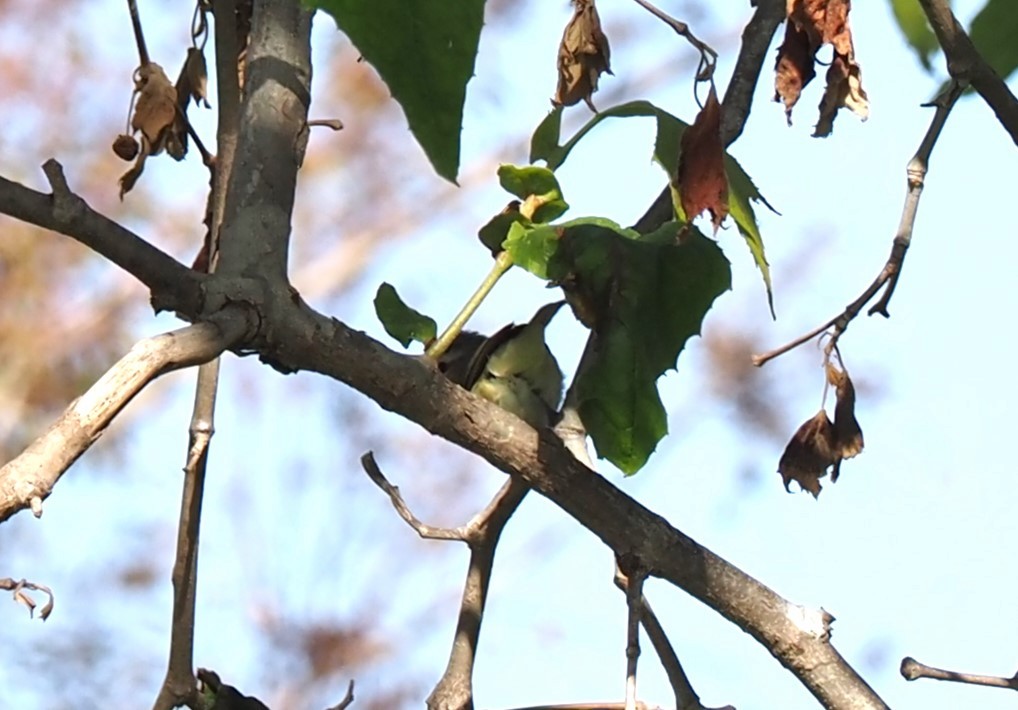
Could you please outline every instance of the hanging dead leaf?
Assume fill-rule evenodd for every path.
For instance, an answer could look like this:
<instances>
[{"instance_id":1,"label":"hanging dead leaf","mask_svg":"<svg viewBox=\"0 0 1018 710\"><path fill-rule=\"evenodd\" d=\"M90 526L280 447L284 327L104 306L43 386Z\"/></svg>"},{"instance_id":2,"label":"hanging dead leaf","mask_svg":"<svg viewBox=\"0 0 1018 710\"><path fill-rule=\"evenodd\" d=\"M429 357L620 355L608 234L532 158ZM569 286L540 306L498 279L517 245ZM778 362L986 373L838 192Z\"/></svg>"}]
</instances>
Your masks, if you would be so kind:
<instances>
[{"instance_id":1,"label":"hanging dead leaf","mask_svg":"<svg viewBox=\"0 0 1018 710\"><path fill-rule=\"evenodd\" d=\"M202 105L206 108L211 108L207 98L207 84L208 80L206 60L203 51L196 47L190 47L187 52L187 56L176 87L178 94L178 102L182 101L185 109L192 98L197 105ZM182 91L182 83L186 87L187 91Z\"/></svg>"},{"instance_id":2,"label":"hanging dead leaf","mask_svg":"<svg viewBox=\"0 0 1018 710\"><path fill-rule=\"evenodd\" d=\"M574 14L564 30L558 53L558 84L553 104L567 106L575 105L582 99L592 111L597 112L591 100L591 95L598 90L599 76L604 73L612 74L610 67L610 46L601 26L594 0L574 0Z\"/></svg>"},{"instance_id":3,"label":"hanging dead leaf","mask_svg":"<svg viewBox=\"0 0 1018 710\"><path fill-rule=\"evenodd\" d=\"M786 116L790 125L792 109L800 97L802 89L815 75L816 54L822 46L829 44L833 47L833 58L827 74L827 85L820 109L820 117L813 136L822 137L830 134L837 111L843 106L849 107L864 120L868 115L868 100L861 84L861 69L855 60L853 43L849 20L851 0L787 0L786 10L787 22L785 39L778 52L775 83L775 100L781 100L785 103Z\"/></svg>"},{"instance_id":4,"label":"hanging dead leaf","mask_svg":"<svg viewBox=\"0 0 1018 710\"><path fill-rule=\"evenodd\" d=\"M782 476L787 491L792 480L797 482L803 490L809 491L816 499L822 488L819 479L825 476L829 467L837 463L840 459L835 449L835 438L833 425L825 411L821 409L815 416L801 425L789 442L779 462L778 471Z\"/></svg>"},{"instance_id":5,"label":"hanging dead leaf","mask_svg":"<svg viewBox=\"0 0 1018 710\"><path fill-rule=\"evenodd\" d=\"M775 101L783 100L788 126L792 123L791 117L793 108L800 96L803 88L815 77L814 55L815 51L811 44L807 33L799 29L794 22L788 21L784 40L778 51L775 82Z\"/></svg>"},{"instance_id":6,"label":"hanging dead leaf","mask_svg":"<svg viewBox=\"0 0 1018 710\"><path fill-rule=\"evenodd\" d=\"M705 210L709 210L715 232L729 212L728 195L728 183L724 165L724 151L720 134L721 107L712 83L706 103L692 124L682 135L677 173L677 186L683 210L687 220L691 221Z\"/></svg>"},{"instance_id":7,"label":"hanging dead leaf","mask_svg":"<svg viewBox=\"0 0 1018 710\"><path fill-rule=\"evenodd\" d=\"M124 195L128 192L132 190L143 171L145 162L148 156L147 148L147 144L143 142L141 151L138 155L134 165L120 177L119 182L120 187L119 194L120 199L123 200Z\"/></svg>"},{"instance_id":8,"label":"hanging dead leaf","mask_svg":"<svg viewBox=\"0 0 1018 710\"><path fill-rule=\"evenodd\" d=\"M139 93L131 121L131 127L136 131L140 131L144 140L151 146L149 153L155 154L162 150L165 133L173 126L177 112L177 93L159 64L151 62L140 67L136 72L135 87Z\"/></svg>"},{"instance_id":9,"label":"hanging dead leaf","mask_svg":"<svg viewBox=\"0 0 1018 710\"><path fill-rule=\"evenodd\" d=\"M814 137L825 137L831 134L834 120L840 108L847 107L863 120L867 120L869 113L868 97L861 83L861 69L857 63L840 55L836 55L826 75L827 86L819 107L820 112L819 119L814 132Z\"/></svg>"},{"instance_id":10,"label":"hanging dead leaf","mask_svg":"<svg viewBox=\"0 0 1018 710\"><path fill-rule=\"evenodd\" d=\"M862 452L864 445L863 433L854 413L856 396L854 386L846 370L839 369L829 362L826 369L828 382L836 388L836 402L833 426L834 432L835 451L840 458L845 459L851 458ZM840 460L832 473L832 481L836 481L839 473Z\"/></svg>"}]
</instances>

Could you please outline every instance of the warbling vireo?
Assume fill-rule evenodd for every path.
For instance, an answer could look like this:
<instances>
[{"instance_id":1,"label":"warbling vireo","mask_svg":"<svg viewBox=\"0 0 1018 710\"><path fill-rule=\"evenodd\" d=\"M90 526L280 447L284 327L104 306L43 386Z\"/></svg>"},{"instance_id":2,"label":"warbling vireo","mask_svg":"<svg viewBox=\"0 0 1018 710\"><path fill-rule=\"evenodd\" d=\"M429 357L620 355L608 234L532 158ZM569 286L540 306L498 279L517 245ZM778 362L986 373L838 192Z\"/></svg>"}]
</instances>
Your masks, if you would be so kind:
<instances>
[{"instance_id":1,"label":"warbling vireo","mask_svg":"<svg viewBox=\"0 0 1018 710\"><path fill-rule=\"evenodd\" d=\"M541 307L529 323L522 325L510 324L489 337L470 331L463 331L439 360L439 368L451 380L514 414L536 428L549 426L562 398L563 375L555 358L545 343L545 329L564 302L558 301Z\"/></svg>"}]
</instances>

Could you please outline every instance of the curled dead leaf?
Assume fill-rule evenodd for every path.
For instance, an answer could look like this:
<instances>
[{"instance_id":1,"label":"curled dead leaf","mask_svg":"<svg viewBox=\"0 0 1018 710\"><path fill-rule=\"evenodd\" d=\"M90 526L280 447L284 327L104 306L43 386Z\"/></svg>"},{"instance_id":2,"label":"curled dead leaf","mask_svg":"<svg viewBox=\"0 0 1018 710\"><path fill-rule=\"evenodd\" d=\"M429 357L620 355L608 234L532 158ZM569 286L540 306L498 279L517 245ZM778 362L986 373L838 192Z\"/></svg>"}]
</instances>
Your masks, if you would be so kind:
<instances>
[{"instance_id":1,"label":"curled dead leaf","mask_svg":"<svg viewBox=\"0 0 1018 710\"><path fill-rule=\"evenodd\" d=\"M856 398L854 386L846 369L839 369L829 362L826 369L828 382L836 388L836 402L833 426L834 430L835 451L842 460L854 457L862 451L864 446L863 434L854 412ZM832 474L832 481L836 481L839 473L840 461Z\"/></svg>"},{"instance_id":2,"label":"curled dead leaf","mask_svg":"<svg viewBox=\"0 0 1018 710\"><path fill-rule=\"evenodd\" d=\"M196 104L202 105L206 108L211 108L207 98L207 84L208 80L206 60L203 51L196 47L190 47L187 52L187 57L178 80L176 88L178 95L178 101L182 101L185 109L192 98Z\"/></svg>"},{"instance_id":3,"label":"curled dead leaf","mask_svg":"<svg viewBox=\"0 0 1018 710\"><path fill-rule=\"evenodd\" d=\"M855 59L852 35L849 23L851 0L787 0L787 21L785 38L778 52L775 81L775 99L784 101L787 119L790 125L792 109L800 97L802 89L815 75L816 54L822 46L829 44L833 47L833 58L826 77L827 85L820 107L820 117L813 136L822 137L830 134L837 111L846 105L864 120L868 115L868 100L861 83L861 70Z\"/></svg>"},{"instance_id":4,"label":"curled dead leaf","mask_svg":"<svg viewBox=\"0 0 1018 710\"><path fill-rule=\"evenodd\" d=\"M841 55L835 55L826 75L827 86L819 107L819 119L813 135L817 137L825 137L831 134L834 120L840 108L847 107L863 120L867 120L869 113L868 98L861 81L861 69L856 62Z\"/></svg>"},{"instance_id":5,"label":"curled dead leaf","mask_svg":"<svg viewBox=\"0 0 1018 710\"><path fill-rule=\"evenodd\" d=\"M808 491L816 498L822 489L819 479L826 475L827 469L839 460L835 447L834 427L826 412L822 408L816 415L802 424L787 445L779 463L778 471L782 476L785 488L788 491L790 483L795 480L802 489Z\"/></svg>"},{"instance_id":6,"label":"curled dead leaf","mask_svg":"<svg viewBox=\"0 0 1018 710\"><path fill-rule=\"evenodd\" d=\"M598 89L599 76L603 73L612 74L610 67L610 46L601 26L594 0L573 0L575 9L572 17L564 30L558 53L558 83L555 97L552 102L556 105L571 106L582 100L596 113L591 97Z\"/></svg>"},{"instance_id":7,"label":"curled dead leaf","mask_svg":"<svg viewBox=\"0 0 1018 710\"><path fill-rule=\"evenodd\" d=\"M721 107L712 83L706 103L692 124L682 135L677 174L677 183L681 204L687 220L691 221L705 210L709 210L715 232L729 212L728 195L728 182L724 165L724 152L720 132Z\"/></svg>"}]
</instances>

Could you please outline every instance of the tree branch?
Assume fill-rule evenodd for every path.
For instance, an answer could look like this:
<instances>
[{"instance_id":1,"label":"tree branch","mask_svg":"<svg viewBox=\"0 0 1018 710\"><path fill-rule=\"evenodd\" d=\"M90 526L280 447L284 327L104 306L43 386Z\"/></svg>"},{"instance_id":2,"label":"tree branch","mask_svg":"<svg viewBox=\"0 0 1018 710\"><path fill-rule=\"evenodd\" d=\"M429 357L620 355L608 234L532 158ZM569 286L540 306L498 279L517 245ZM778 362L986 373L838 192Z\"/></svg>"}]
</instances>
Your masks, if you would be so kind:
<instances>
[{"instance_id":1,"label":"tree branch","mask_svg":"<svg viewBox=\"0 0 1018 710\"><path fill-rule=\"evenodd\" d=\"M901 661L900 673L908 681L924 678L956 682L975 685L1004 688L1018 691L1018 673L1010 677L1003 677L964 673L936 668L921 663L910 657L906 657Z\"/></svg>"},{"instance_id":2,"label":"tree branch","mask_svg":"<svg viewBox=\"0 0 1018 710\"><path fill-rule=\"evenodd\" d=\"M859 297L846 306L843 312L810 331L771 351L753 356L752 363L758 367L830 330L830 337L824 350L828 356L837 346L838 341L851 323L880 290L884 289L882 296L868 311L868 316L878 312L886 318L890 317L887 307L897 285L907 251L910 245L919 202L923 189L932 152L949 115L962 92L962 86L953 79L943 92L932 104L936 109L934 116L916 152L906 166L907 191L898 230L893 240L890 255L878 275Z\"/></svg>"},{"instance_id":3,"label":"tree branch","mask_svg":"<svg viewBox=\"0 0 1018 710\"><path fill-rule=\"evenodd\" d=\"M1005 82L983 58L952 12L947 0L918 0L924 11L947 59L948 73L963 86L970 84L978 92L993 111L1014 142L1018 146L1018 101Z\"/></svg>"},{"instance_id":4,"label":"tree branch","mask_svg":"<svg viewBox=\"0 0 1018 710\"><path fill-rule=\"evenodd\" d=\"M269 309L279 317L269 326L272 337L262 355L287 370L309 370L330 376L357 389L388 410L397 412L433 433L484 458L496 468L522 480L555 503L603 541L618 556L636 554L652 575L669 581L710 606L761 642L828 708L884 708L885 704L829 643L830 616L820 610L806 610L787 601L670 525L665 519L646 508L576 460L552 431L536 432L519 419L450 382L417 359L392 352L369 337L290 299Z\"/></svg>"},{"instance_id":5,"label":"tree branch","mask_svg":"<svg viewBox=\"0 0 1018 710\"><path fill-rule=\"evenodd\" d=\"M212 322L195 324L182 329L141 340L84 394L73 402L55 423L18 456L0 469L0 523L26 508L31 508L38 518L42 511L41 503L50 493L61 476L101 435L120 410L148 383L164 373L209 361L237 342L249 329L245 318L231 311Z\"/></svg>"},{"instance_id":6,"label":"tree branch","mask_svg":"<svg viewBox=\"0 0 1018 710\"><path fill-rule=\"evenodd\" d=\"M466 542L470 550L470 561L461 599L460 611L449 660L445 672L427 699L427 707L431 710L467 710L473 707L472 677L496 549L502 532L530 489L522 480L512 477L500 489L486 507L463 526L452 529L429 526L419 521L404 502L397 488L388 481L370 452L360 458L363 468L373 482L387 494L401 518L424 539L456 540Z\"/></svg>"},{"instance_id":7,"label":"tree branch","mask_svg":"<svg viewBox=\"0 0 1018 710\"><path fill-rule=\"evenodd\" d=\"M49 160L42 166L53 190L52 194L43 194L0 176L0 212L34 225L66 235L95 251L137 278L149 288L152 294L152 304L156 311L166 310L195 313L200 309L200 288L205 276L188 268L126 228L95 211L79 196L69 189L62 167L56 160Z\"/></svg>"}]
</instances>

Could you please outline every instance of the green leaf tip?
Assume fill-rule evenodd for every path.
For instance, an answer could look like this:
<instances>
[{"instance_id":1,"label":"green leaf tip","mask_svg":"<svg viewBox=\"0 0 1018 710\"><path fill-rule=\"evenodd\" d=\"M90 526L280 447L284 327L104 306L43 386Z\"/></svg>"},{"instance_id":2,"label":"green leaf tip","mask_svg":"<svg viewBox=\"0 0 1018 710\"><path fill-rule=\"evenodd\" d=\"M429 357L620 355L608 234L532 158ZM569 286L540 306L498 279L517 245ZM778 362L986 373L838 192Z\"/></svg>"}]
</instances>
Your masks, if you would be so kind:
<instances>
[{"instance_id":1,"label":"green leaf tip","mask_svg":"<svg viewBox=\"0 0 1018 710\"><path fill-rule=\"evenodd\" d=\"M382 282L377 291L373 302L376 314L387 333L406 348L415 341L426 345L437 336L437 325L435 320L411 308L402 300L393 286Z\"/></svg>"},{"instance_id":2,"label":"green leaf tip","mask_svg":"<svg viewBox=\"0 0 1018 710\"><path fill-rule=\"evenodd\" d=\"M484 0L458 0L451 2L436 0L374 0L367 2L356 0L310 0L310 5L322 9L333 17L339 29L347 35L366 61L376 69L405 113L410 129L437 173L455 184L460 160L460 137L467 83L472 76L483 22Z\"/></svg>"}]
</instances>

